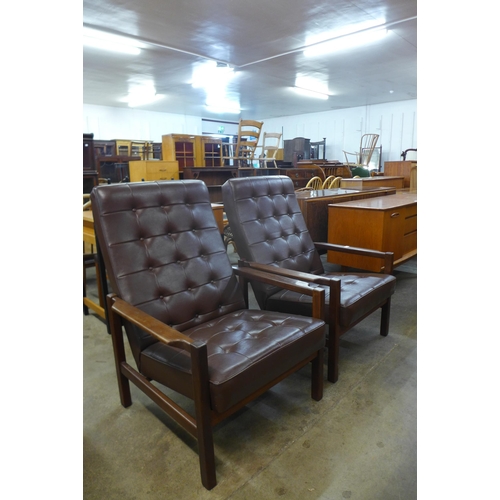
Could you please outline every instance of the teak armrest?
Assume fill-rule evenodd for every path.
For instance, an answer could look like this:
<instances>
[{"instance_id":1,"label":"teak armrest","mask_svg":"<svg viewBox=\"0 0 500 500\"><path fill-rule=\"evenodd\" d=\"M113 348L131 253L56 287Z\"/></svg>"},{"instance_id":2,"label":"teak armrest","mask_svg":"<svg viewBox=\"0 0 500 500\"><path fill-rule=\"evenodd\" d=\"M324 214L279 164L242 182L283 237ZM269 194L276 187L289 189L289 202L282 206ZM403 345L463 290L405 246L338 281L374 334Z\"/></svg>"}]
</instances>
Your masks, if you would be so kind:
<instances>
[{"instance_id":1,"label":"teak armrest","mask_svg":"<svg viewBox=\"0 0 500 500\"><path fill-rule=\"evenodd\" d=\"M393 252L384 252L375 250L336 244L323 242L313 242L317 249L334 251L365 256L382 259L384 260L384 274L391 274L393 269L393 260L394 256Z\"/></svg>"},{"instance_id":2,"label":"teak armrest","mask_svg":"<svg viewBox=\"0 0 500 500\"><path fill-rule=\"evenodd\" d=\"M300 282L313 283L317 285L321 285L330 286L332 282L340 282L339 278L320 276L310 273L303 272L260 263L238 260L239 270L249 268L255 271L259 271L265 273L270 273L276 276L283 277L280 279L288 280L292 280L295 282ZM281 286L281 280L274 283L277 286ZM304 293L301 289L299 290L292 290Z\"/></svg>"},{"instance_id":3,"label":"teak armrest","mask_svg":"<svg viewBox=\"0 0 500 500\"><path fill-rule=\"evenodd\" d=\"M312 296L312 317L324 320L325 308L325 290L319 287L311 286L312 280L302 280L295 274L288 274L276 272L279 268L272 266L262 265L239 260L238 267L233 266L234 272L244 283L243 291L248 305L248 281L258 281L275 286L306 295ZM299 273L306 277L313 276L306 273ZM316 284L322 284L320 283L313 282Z\"/></svg>"},{"instance_id":4,"label":"teak armrest","mask_svg":"<svg viewBox=\"0 0 500 500\"><path fill-rule=\"evenodd\" d=\"M163 343L167 344L189 351L191 346L196 347L198 343L162 322L113 294L109 294L112 305L112 311L116 313L124 319L135 325Z\"/></svg>"}]
</instances>

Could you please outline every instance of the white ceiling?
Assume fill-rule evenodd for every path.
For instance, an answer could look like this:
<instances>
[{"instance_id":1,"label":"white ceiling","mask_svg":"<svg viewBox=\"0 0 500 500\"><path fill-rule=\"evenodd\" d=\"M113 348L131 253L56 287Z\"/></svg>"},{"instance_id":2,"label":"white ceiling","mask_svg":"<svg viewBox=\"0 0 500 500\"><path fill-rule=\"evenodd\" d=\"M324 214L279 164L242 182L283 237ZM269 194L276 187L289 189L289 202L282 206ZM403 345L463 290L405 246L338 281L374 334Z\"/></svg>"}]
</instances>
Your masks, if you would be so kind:
<instances>
[{"instance_id":1,"label":"white ceiling","mask_svg":"<svg viewBox=\"0 0 500 500\"><path fill-rule=\"evenodd\" d=\"M223 120L236 120L241 117L259 119L322 111L417 98L417 0L255 0L248 2L231 0L83 0L83 22L84 26L133 37L146 43L140 55L124 55L83 47L83 99L86 104L127 107L123 101L132 85L153 81L157 93L166 97L139 109L192 115ZM236 75L226 89L232 97L239 100L242 114L213 114L205 106L206 92L191 85L194 66L208 60L224 62L235 68ZM342 30L357 31L379 24L388 25L389 33L384 40L350 50L312 58L305 57L301 49L313 40L332 38ZM300 96L292 90L297 75L313 77L327 87L331 97L327 100Z\"/></svg>"}]
</instances>

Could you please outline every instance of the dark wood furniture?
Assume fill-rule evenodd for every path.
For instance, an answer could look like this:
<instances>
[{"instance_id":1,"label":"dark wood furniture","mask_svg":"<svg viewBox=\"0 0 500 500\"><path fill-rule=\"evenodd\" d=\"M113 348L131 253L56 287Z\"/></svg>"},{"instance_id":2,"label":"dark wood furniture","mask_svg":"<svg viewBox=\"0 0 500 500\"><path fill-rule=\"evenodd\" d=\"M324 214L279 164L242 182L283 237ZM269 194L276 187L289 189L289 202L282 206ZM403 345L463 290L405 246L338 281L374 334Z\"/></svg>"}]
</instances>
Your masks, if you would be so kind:
<instances>
[{"instance_id":1,"label":"dark wood furniture","mask_svg":"<svg viewBox=\"0 0 500 500\"><path fill-rule=\"evenodd\" d=\"M321 141L310 142L310 159L321 159L325 161L326 159L326 138L322 138L324 139Z\"/></svg>"},{"instance_id":2,"label":"dark wood furniture","mask_svg":"<svg viewBox=\"0 0 500 500\"><path fill-rule=\"evenodd\" d=\"M196 440L202 484L209 490L217 484L213 428L278 383L311 363L311 397L319 402L323 395L323 354L325 342L325 322L321 319L324 314L325 293L323 289L310 287L303 283L249 269L233 269L211 212L206 186L200 181L172 181L157 183L136 183L99 186L93 190L91 197L96 233L114 294L108 296L108 314L121 404L126 408L132 404L131 382L154 402L188 434ZM248 279L265 281L312 297L313 317L248 309ZM123 328L135 362L127 362ZM189 464L185 465L183 475L189 475ZM135 436L129 435L127 439L133 442Z\"/></svg>"},{"instance_id":3,"label":"dark wood furniture","mask_svg":"<svg viewBox=\"0 0 500 500\"><path fill-rule=\"evenodd\" d=\"M136 161L141 160L141 156L125 156L120 155L116 156L104 157L100 156L96 159L99 176L101 178L109 179L111 183L123 182L130 179L129 164L130 161Z\"/></svg>"},{"instance_id":4,"label":"dark wood furniture","mask_svg":"<svg viewBox=\"0 0 500 500\"><path fill-rule=\"evenodd\" d=\"M324 171L325 178L332 175L341 177L346 178L352 177L350 169L342 163L337 160L302 160L297 162L296 166L299 168L320 168Z\"/></svg>"},{"instance_id":5,"label":"dark wood furniture","mask_svg":"<svg viewBox=\"0 0 500 500\"><path fill-rule=\"evenodd\" d=\"M328 354L328 380L335 383L338 378L338 366L340 337L363 319L382 308L380 334L385 337L388 333L391 297L396 287L396 278L390 275L392 268L392 254L378 251L341 247L313 241L299 207L292 183L286 177L253 179L231 179L222 188L224 205L241 261L240 265L253 267L297 280L302 280L329 291L326 295L325 319L330 326L327 340ZM261 310L268 310L305 315L311 315L311 303L308 297L261 283L251 283ZM384 274L367 274L330 273L325 271L318 250L335 249L343 253L359 255L376 260L382 258L385 263Z\"/></svg>"},{"instance_id":6,"label":"dark wood furniture","mask_svg":"<svg viewBox=\"0 0 500 500\"><path fill-rule=\"evenodd\" d=\"M204 181L209 190L211 203L222 203L221 187L228 179L238 177L285 175L291 178L296 189L304 187L311 178L315 176L323 176L321 169L313 166L309 168L242 168L232 167L210 168L204 167L184 168L183 179L198 179Z\"/></svg>"},{"instance_id":7,"label":"dark wood furniture","mask_svg":"<svg viewBox=\"0 0 500 500\"><path fill-rule=\"evenodd\" d=\"M106 156L116 156L116 145L115 141L99 140L100 141L94 140L94 145L95 157Z\"/></svg>"},{"instance_id":8,"label":"dark wood furniture","mask_svg":"<svg viewBox=\"0 0 500 500\"><path fill-rule=\"evenodd\" d=\"M291 164L295 167L300 160L305 160L310 158L311 149L310 144L310 139L302 137L298 137L288 140L283 140L284 148L284 161Z\"/></svg>"},{"instance_id":9,"label":"dark wood furniture","mask_svg":"<svg viewBox=\"0 0 500 500\"><path fill-rule=\"evenodd\" d=\"M343 188L313 191L306 191L296 192L297 200L312 239L316 242L328 242L328 207L330 204L376 197L395 194L396 188L374 187L376 188L356 189L347 189Z\"/></svg>"},{"instance_id":10,"label":"dark wood furniture","mask_svg":"<svg viewBox=\"0 0 500 500\"><path fill-rule=\"evenodd\" d=\"M399 192L394 195L346 202L328 206L328 242L340 245L368 248L381 251L394 253L394 266L401 264L417 254L417 193ZM380 271L384 265L382 261L374 259L370 260L358 255L346 255L335 252L328 252L327 260L344 266L375 271Z\"/></svg>"},{"instance_id":11,"label":"dark wood furniture","mask_svg":"<svg viewBox=\"0 0 500 500\"><path fill-rule=\"evenodd\" d=\"M94 186L98 185L98 172L96 168L94 149L93 133L84 133L83 136L83 193L90 193L90 192Z\"/></svg>"}]
</instances>

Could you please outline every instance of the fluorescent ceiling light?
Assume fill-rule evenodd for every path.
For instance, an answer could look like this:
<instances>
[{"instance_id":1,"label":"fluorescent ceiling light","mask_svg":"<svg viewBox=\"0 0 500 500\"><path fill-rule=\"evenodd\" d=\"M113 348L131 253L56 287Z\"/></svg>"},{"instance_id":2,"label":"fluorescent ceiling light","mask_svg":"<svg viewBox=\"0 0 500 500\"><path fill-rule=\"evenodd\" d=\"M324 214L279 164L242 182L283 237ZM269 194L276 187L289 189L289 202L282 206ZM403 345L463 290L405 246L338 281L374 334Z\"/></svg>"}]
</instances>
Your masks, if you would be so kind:
<instances>
[{"instance_id":1,"label":"fluorescent ceiling light","mask_svg":"<svg viewBox=\"0 0 500 500\"><path fill-rule=\"evenodd\" d=\"M229 100L225 98L218 96L209 96L207 98L206 105L207 109L215 113L229 113L238 114L242 111L238 102Z\"/></svg>"},{"instance_id":2,"label":"fluorescent ceiling light","mask_svg":"<svg viewBox=\"0 0 500 500\"><path fill-rule=\"evenodd\" d=\"M310 89L302 88L303 87L294 86L296 87L292 87L297 93L310 97L312 97L327 100L330 96L331 95L325 93Z\"/></svg>"},{"instance_id":3,"label":"fluorescent ceiling light","mask_svg":"<svg viewBox=\"0 0 500 500\"><path fill-rule=\"evenodd\" d=\"M303 53L305 57L313 57L342 50L350 49L356 47L372 43L385 37L388 33L388 29L372 29L344 35L313 45L306 48Z\"/></svg>"},{"instance_id":4,"label":"fluorescent ceiling light","mask_svg":"<svg viewBox=\"0 0 500 500\"><path fill-rule=\"evenodd\" d=\"M138 86L131 89L127 97L122 100L128 103L129 107L136 107L148 104L164 98L164 95L156 93L156 88L152 85L141 85L143 86Z\"/></svg>"},{"instance_id":5,"label":"fluorescent ceiling light","mask_svg":"<svg viewBox=\"0 0 500 500\"><path fill-rule=\"evenodd\" d=\"M234 69L223 63L218 63L215 61L207 61L203 63L194 65L191 84L193 88L215 89L225 88L235 75Z\"/></svg>"},{"instance_id":6,"label":"fluorescent ceiling light","mask_svg":"<svg viewBox=\"0 0 500 500\"><path fill-rule=\"evenodd\" d=\"M103 50L134 55L139 55L141 51L139 47L144 46L139 42L132 39L103 32L96 30L84 27L83 38L83 45Z\"/></svg>"}]
</instances>

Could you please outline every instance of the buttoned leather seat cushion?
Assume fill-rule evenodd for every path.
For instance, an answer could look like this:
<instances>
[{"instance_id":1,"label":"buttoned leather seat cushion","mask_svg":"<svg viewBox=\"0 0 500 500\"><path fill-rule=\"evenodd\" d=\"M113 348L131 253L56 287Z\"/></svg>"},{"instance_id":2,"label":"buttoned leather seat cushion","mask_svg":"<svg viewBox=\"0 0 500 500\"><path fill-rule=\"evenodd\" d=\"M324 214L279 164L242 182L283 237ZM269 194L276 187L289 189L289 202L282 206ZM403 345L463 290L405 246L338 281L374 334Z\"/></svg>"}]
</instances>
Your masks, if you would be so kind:
<instances>
[{"instance_id":1,"label":"buttoned leather seat cushion","mask_svg":"<svg viewBox=\"0 0 500 500\"><path fill-rule=\"evenodd\" d=\"M380 303L395 292L396 281L392 275L356 274L326 273L321 276L337 278L341 280L341 298L339 323L342 327L347 327L361 318L372 310L374 304ZM311 297L298 293L285 290L281 290L267 298L267 307L272 310L305 315L310 314L312 304ZM329 287L324 287L325 291L325 304L330 305Z\"/></svg>"},{"instance_id":2,"label":"buttoned leather seat cushion","mask_svg":"<svg viewBox=\"0 0 500 500\"><path fill-rule=\"evenodd\" d=\"M292 366L324 347L324 323L313 318L294 316L276 312L253 310L242 310L214 319L201 325L182 331L185 336L207 343L211 399L214 410L220 413L229 408L282 374L284 366ZM141 354L141 371L144 375L173 388L190 397L192 385L189 375L190 371L190 359L184 351L167 346L158 342L144 349ZM172 381L177 379L176 387L172 387ZM186 375L180 378L180 373Z\"/></svg>"}]
</instances>

